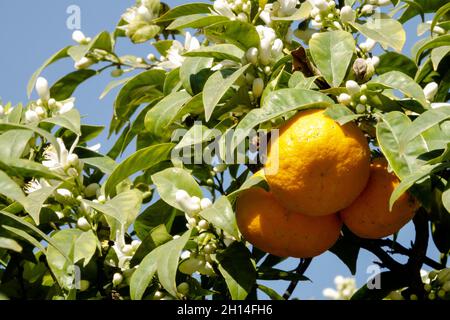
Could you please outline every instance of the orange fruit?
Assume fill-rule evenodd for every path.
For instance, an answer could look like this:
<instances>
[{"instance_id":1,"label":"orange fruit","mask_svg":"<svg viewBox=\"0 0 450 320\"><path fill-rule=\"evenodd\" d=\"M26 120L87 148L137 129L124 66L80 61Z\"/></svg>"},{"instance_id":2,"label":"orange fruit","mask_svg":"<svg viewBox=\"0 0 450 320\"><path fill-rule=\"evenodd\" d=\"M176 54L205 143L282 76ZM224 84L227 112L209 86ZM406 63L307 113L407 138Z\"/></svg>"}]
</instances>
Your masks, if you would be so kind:
<instances>
[{"instance_id":1,"label":"orange fruit","mask_svg":"<svg viewBox=\"0 0 450 320\"><path fill-rule=\"evenodd\" d=\"M290 212L283 207L271 193L259 188L252 188L243 192L239 197L236 205L237 223L239 228L245 239L258 248L266 252L283 257L291 257L304 258L317 256L330 248L337 240L339 236L342 224L337 214L320 217L312 217Z\"/></svg>"},{"instance_id":2,"label":"orange fruit","mask_svg":"<svg viewBox=\"0 0 450 320\"><path fill-rule=\"evenodd\" d=\"M365 187L369 177L370 165L370 151L365 137L361 130L353 123L347 123L343 127L324 114L324 110L308 110L299 113L280 128L279 137L270 144L267 162L265 166L265 175L272 192L285 207L292 211L312 216L319 216L332 214L348 206L355 200Z\"/></svg>"},{"instance_id":3,"label":"orange fruit","mask_svg":"<svg viewBox=\"0 0 450 320\"><path fill-rule=\"evenodd\" d=\"M417 205L416 201L407 193L403 194L394 204L391 213L389 210L389 203L390 197L395 188L399 184L399 180L394 174L387 171L387 160L380 158L374 160L371 166L371 174L366 188L353 204L341 211L341 217L345 225L356 235L363 238L376 239L388 236L397 232L408 222L413 218Z\"/></svg>"}]
</instances>

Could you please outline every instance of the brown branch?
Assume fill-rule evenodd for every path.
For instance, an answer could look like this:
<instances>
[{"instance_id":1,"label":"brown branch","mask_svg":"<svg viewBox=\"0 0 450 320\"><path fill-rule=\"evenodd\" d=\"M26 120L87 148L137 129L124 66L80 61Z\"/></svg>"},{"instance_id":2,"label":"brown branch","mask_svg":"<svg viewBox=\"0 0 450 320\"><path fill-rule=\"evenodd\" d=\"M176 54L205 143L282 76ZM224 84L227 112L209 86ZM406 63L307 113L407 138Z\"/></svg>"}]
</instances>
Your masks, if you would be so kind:
<instances>
[{"instance_id":1,"label":"brown branch","mask_svg":"<svg viewBox=\"0 0 450 320\"><path fill-rule=\"evenodd\" d=\"M312 260L312 258L308 258L306 259L300 259L300 261L297 267L294 271L296 273L302 276L309 266ZM283 298L287 300L291 297L297 286L299 282L299 280L295 280L291 281L288 287L283 295Z\"/></svg>"}]
</instances>

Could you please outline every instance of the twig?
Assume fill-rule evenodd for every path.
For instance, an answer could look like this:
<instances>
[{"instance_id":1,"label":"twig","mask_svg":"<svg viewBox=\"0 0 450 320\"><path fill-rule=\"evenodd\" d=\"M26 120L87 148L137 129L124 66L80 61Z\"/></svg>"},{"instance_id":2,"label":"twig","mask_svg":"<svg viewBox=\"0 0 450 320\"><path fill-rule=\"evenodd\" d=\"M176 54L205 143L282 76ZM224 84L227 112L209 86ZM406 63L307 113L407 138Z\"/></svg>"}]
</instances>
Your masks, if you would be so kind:
<instances>
[{"instance_id":1,"label":"twig","mask_svg":"<svg viewBox=\"0 0 450 320\"><path fill-rule=\"evenodd\" d=\"M307 258L309 259L300 259L300 261L297 267L294 271L294 272L298 274L303 275L309 266L312 260L312 258ZM283 295L283 298L287 300L291 297L297 286L299 282L299 280L295 280L291 281L288 287Z\"/></svg>"}]
</instances>

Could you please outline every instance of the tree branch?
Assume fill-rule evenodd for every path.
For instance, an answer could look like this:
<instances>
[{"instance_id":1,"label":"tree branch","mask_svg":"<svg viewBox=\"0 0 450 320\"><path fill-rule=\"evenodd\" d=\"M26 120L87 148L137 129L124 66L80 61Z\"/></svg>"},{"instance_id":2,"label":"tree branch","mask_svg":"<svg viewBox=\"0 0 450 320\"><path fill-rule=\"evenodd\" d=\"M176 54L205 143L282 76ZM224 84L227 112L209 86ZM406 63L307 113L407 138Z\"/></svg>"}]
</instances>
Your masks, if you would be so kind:
<instances>
[{"instance_id":1,"label":"tree branch","mask_svg":"<svg viewBox=\"0 0 450 320\"><path fill-rule=\"evenodd\" d=\"M309 266L312 260L312 258L309 258L305 259L300 259L300 261L297 267L294 272L298 274L303 275ZM288 287L283 295L283 298L287 300L291 297L297 286L299 282L299 280L295 280L291 281Z\"/></svg>"}]
</instances>

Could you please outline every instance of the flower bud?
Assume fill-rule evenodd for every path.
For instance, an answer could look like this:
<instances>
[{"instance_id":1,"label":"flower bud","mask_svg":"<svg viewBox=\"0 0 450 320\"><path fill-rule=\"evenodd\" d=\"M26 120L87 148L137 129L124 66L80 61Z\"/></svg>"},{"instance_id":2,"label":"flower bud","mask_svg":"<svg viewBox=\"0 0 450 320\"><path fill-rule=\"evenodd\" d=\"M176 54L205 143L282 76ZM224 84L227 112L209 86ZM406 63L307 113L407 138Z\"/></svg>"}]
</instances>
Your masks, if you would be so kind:
<instances>
[{"instance_id":1,"label":"flower bud","mask_svg":"<svg viewBox=\"0 0 450 320\"><path fill-rule=\"evenodd\" d=\"M114 77L119 77L123 75L123 73L124 73L122 69L116 69L112 71L111 72L111 76Z\"/></svg>"},{"instance_id":2,"label":"flower bud","mask_svg":"<svg viewBox=\"0 0 450 320\"><path fill-rule=\"evenodd\" d=\"M282 53L284 45L282 41L283 40L276 38L278 39L275 39L272 45L271 52L272 56L276 58L280 56Z\"/></svg>"},{"instance_id":3,"label":"flower bud","mask_svg":"<svg viewBox=\"0 0 450 320\"><path fill-rule=\"evenodd\" d=\"M86 42L86 38L84 34L79 30L75 30L72 35L72 39L76 42L80 44L84 44Z\"/></svg>"},{"instance_id":4,"label":"flower bud","mask_svg":"<svg viewBox=\"0 0 450 320\"><path fill-rule=\"evenodd\" d=\"M56 100L52 98L50 98L47 103L49 107L54 107L56 104Z\"/></svg>"},{"instance_id":5,"label":"flower bud","mask_svg":"<svg viewBox=\"0 0 450 320\"><path fill-rule=\"evenodd\" d=\"M314 0L313 2L314 6L318 8L320 11L324 11L328 10L328 2L324 0Z\"/></svg>"},{"instance_id":6,"label":"flower bud","mask_svg":"<svg viewBox=\"0 0 450 320\"><path fill-rule=\"evenodd\" d=\"M203 251L206 254L211 254L215 253L216 249L216 245L212 243L208 243L208 244L204 246Z\"/></svg>"},{"instance_id":7,"label":"flower bud","mask_svg":"<svg viewBox=\"0 0 450 320\"><path fill-rule=\"evenodd\" d=\"M352 80L350 80L346 82L346 87L348 91L348 93L352 96L358 94L361 90L361 88L358 83Z\"/></svg>"},{"instance_id":8,"label":"flower bud","mask_svg":"<svg viewBox=\"0 0 450 320\"><path fill-rule=\"evenodd\" d=\"M181 259L184 260L190 258L191 254L191 252L187 250L186 250L182 252L180 256Z\"/></svg>"},{"instance_id":9,"label":"flower bud","mask_svg":"<svg viewBox=\"0 0 450 320\"><path fill-rule=\"evenodd\" d=\"M320 14L320 9L316 7L315 7L311 10L310 15L312 19L313 17L313 19L318 15Z\"/></svg>"},{"instance_id":10,"label":"flower bud","mask_svg":"<svg viewBox=\"0 0 450 320\"><path fill-rule=\"evenodd\" d=\"M68 155L67 160L70 166L75 167L77 167L79 164L79 159L77 155L77 154L72 153Z\"/></svg>"},{"instance_id":11,"label":"flower bud","mask_svg":"<svg viewBox=\"0 0 450 320\"><path fill-rule=\"evenodd\" d=\"M189 293L189 284L186 282L184 282L180 284L177 287L177 291L181 294L185 296L186 295Z\"/></svg>"},{"instance_id":12,"label":"flower bud","mask_svg":"<svg viewBox=\"0 0 450 320\"><path fill-rule=\"evenodd\" d=\"M373 5L369 4L365 5L364 5L361 10L362 14L367 15L369 15L373 13Z\"/></svg>"},{"instance_id":13,"label":"flower bud","mask_svg":"<svg viewBox=\"0 0 450 320\"><path fill-rule=\"evenodd\" d=\"M137 12L140 17L145 21L150 22L152 19L152 15L146 6L142 5L138 8Z\"/></svg>"},{"instance_id":14,"label":"flower bud","mask_svg":"<svg viewBox=\"0 0 450 320\"><path fill-rule=\"evenodd\" d=\"M79 70L82 69L86 69L88 68L95 63L92 59L85 57L82 58L74 64L75 69Z\"/></svg>"},{"instance_id":15,"label":"flower bud","mask_svg":"<svg viewBox=\"0 0 450 320\"><path fill-rule=\"evenodd\" d=\"M253 94L255 98L259 98L262 94L264 89L264 83L263 79L259 78L256 78L253 82L252 88Z\"/></svg>"},{"instance_id":16,"label":"flower bud","mask_svg":"<svg viewBox=\"0 0 450 320\"><path fill-rule=\"evenodd\" d=\"M90 286L90 282L87 280L81 280L79 283L79 291L82 292L86 291L88 290Z\"/></svg>"},{"instance_id":17,"label":"flower bud","mask_svg":"<svg viewBox=\"0 0 450 320\"><path fill-rule=\"evenodd\" d=\"M364 81L370 79L374 73L374 68L372 64L370 59L366 60L361 58L357 58L359 59L356 59L353 65L353 70L357 79L357 80Z\"/></svg>"},{"instance_id":18,"label":"flower bud","mask_svg":"<svg viewBox=\"0 0 450 320\"><path fill-rule=\"evenodd\" d=\"M48 82L45 78L41 77L39 77L36 82L36 86L35 87L38 94L41 100L46 101L48 101L50 98L50 92Z\"/></svg>"},{"instance_id":19,"label":"flower bud","mask_svg":"<svg viewBox=\"0 0 450 320\"><path fill-rule=\"evenodd\" d=\"M323 25L322 24L321 22L317 22L314 20L311 21L311 26L314 28L321 29Z\"/></svg>"},{"instance_id":20,"label":"flower bud","mask_svg":"<svg viewBox=\"0 0 450 320\"><path fill-rule=\"evenodd\" d=\"M371 59L372 65L376 68L379 64L380 62L380 58L377 56L373 56Z\"/></svg>"},{"instance_id":21,"label":"flower bud","mask_svg":"<svg viewBox=\"0 0 450 320\"><path fill-rule=\"evenodd\" d=\"M330 9L334 9L336 6L336 4L334 0L332 0L328 2L328 6Z\"/></svg>"},{"instance_id":22,"label":"flower bud","mask_svg":"<svg viewBox=\"0 0 450 320\"><path fill-rule=\"evenodd\" d=\"M84 193L86 197L91 198L91 197L95 197L97 193L97 189L98 191L100 189L100 185L96 183L91 183L84 189Z\"/></svg>"},{"instance_id":23,"label":"flower bud","mask_svg":"<svg viewBox=\"0 0 450 320\"><path fill-rule=\"evenodd\" d=\"M333 13L329 13L327 16L327 18L331 20L332 19L334 18L334 14Z\"/></svg>"},{"instance_id":24,"label":"flower bud","mask_svg":"<svg viewBox=\"0 0 450 320\"><path fill-rule=\"evenodd\" d=\"M123 281L123 277L122 274L118 273L115 273L113 276L113 278L112 282L115 287L119 286L122 282Z\"/></svg>"},{"instance_id":25,"label":"flower bud","mask_svg":"<svg viewBox=\"0 0 450 320\"><path fill-rule=\"evenodd\" d=\"M372 39L368 38L366 41L360 44L360 48L365 52L369 52L373 50L377 42Z\"/></svg>"},{"instance_id":26,"label":"flower bud","mask_svg":"<svg viewBox=\"0 0 450 320\"><path fill-rule=\"evenodd\" d=\"M55 211L55 213L59 220L60 218L60 220L63 219L65 217L63 213L64 212L59 211Z\"/></svg>"},{"instance_id":27,"label":"flower bud","mask_svg":"<svg viewBox=\"0 0 450 320\"><path fill-rule=\"evenodd\" d=\"M341 9L340 14L340 16L341 22L345 23L354 22L356 17L354 10L349 6L345 6Z\"/></svg>"},{"instance_id":28,"label":"flower bud","mask_svg":"<svg viewBox=\"0 0 450 320\"><path fill-rule=\"evenodd\" d=\"M134 251L132 246L128 244L127 244L125 245L124 245L121 251L122 251L122 253L128 256L131 256L133 252Z\"/></svg>"},{"instance_id":29,"label":"flower bud","mask_svg":"<svg viewBox=\"0 0 450 320\"><path fill-rule=\"evenodd\" d=\"M5 110L3 106L1 104L0 107L0 117L4 115L5 114Z\"/></svg>"},{"instance_id":30,"label":"flower bud","mask_svg":"<svg viewBox=\"0 0 450 320\"><path fill-rule=\"evenodd\" d=\"M154 298L158 300L163 299L165 295L166 294L162 292L158 290L158 292L157 290L154 294Z\"/></svg>"},{"instance_id":31,"label":"flower bud","mask_svg":"<svg viewBox=\"0 0 450 320\"><path fill-rule=\"evenodd\" d=\"M358 104L355 109L356 113L361 114L365 113L366 109L366 107L362 104Z\"/></svg>"},{"instance_id":32,"label":"flower bud","mask_svg":"<svg viewBox=\"0 0 450 320\"><path fill-rule=\"evenodd\" d=\"M377 3L378 6L383 7L381 6L386 6L391 5L391 1L389 0L378 0Z\"/></svg>"},{"instance_id":33,"label":"flower bud","mask_svg":"<svg viewBox=\"0 0 450 320\"><path fill-rule=\"evenodd\" d=\"M82 217L77 220L77 226L80 230L85 231L87 231L91 229L91 226L85 217Z\"/></svg>"},{"instance_id":34,"label":"flower bud","mask_svg":"<svg viewBox=\"0 0 450 320\"><path fill-rule=\"evenodd\" d=\"M367 99L368 100L366 95L361 95L360 100L361 104L365 104L364 105L367 103Z\"/></svg>"},{"instance_id":35,"label":"flower bud","mask_svg":"<svg viewBox=\"0 0 450 320\"><path fill-rule=\"evenodd\" d=\"M248 18L246 14L244 12L240 12L237 16L237 20L244 22L247 22Z\"/></svg>"},{"instance_id":36,"label":"flower bud","mask_svg":"<svg viewBox=\"0 0 450 320\"><path fill-rule=\"evenodd\" d=\"M246 57L249 62L256 65L258 61L258 49L254 47L253 47L247 50Z\"/></svg>"},{"instance_id":37,"label":"flower bud","mask_svg":"<svg viewBox=\"0 0 450 320\"><path fill-rule=\"evenodd\" d=\"M44 108L39 106L40 107L36 107L35 110L36 114L40 117L44 117L46 113L45 109Z\"/></svg>"},{"instance_id":38,"label":"flower bud","mask_svg":"<svg viewBox=\"0 0 450 320\"><path fill-rule=\"evenodd\" d=\"M209 224L205 219L204 221L203 219L199 221L198 224L199 229L203 230L207 230L209 228Z\"/></svg>"},{"instance_id":39,"label":"flower bud","mask_svg":"<svg viewBox=\"0 0 450 320\"><path fill-rule=\"evenodd\" d=\"M200 203L200 206L202 210L204 210L211 207L213 205L212 201L208 198L203 198Z\"/></svg>"},{"instance_id":40,"label":"flower bud","mask_svg":"<svg viewBox=\"0 0 450 320\"><path fill-rule=\"evenodd\" d=\"M100 203L104 203L106 202L106 198L105 196L100 194L97 198L98 202Z\"/></svg>"},{"instance_id":41,"label":"flower bud","mask_svg":"<svg viewBox=\"0 0 450 320\"><path fill-rule=\"evenodd\" d=\"M345 93L343 93L339 95L338 98L339 103L343 104L344 105L349 105L352 99L350 95Z\"/></svg>"},{"instance_id":42,"label":"flower bud","mask_svg":"<svg viewBox=\"0 0 450 320\"><path fill-rule=\"evenodd\" d=\"M437 93L438 91L438 85L436 82L432 82L428 84L427 84L423 90L425 96L427 100L432 101Z\"/></svg>"}]
</instances>

